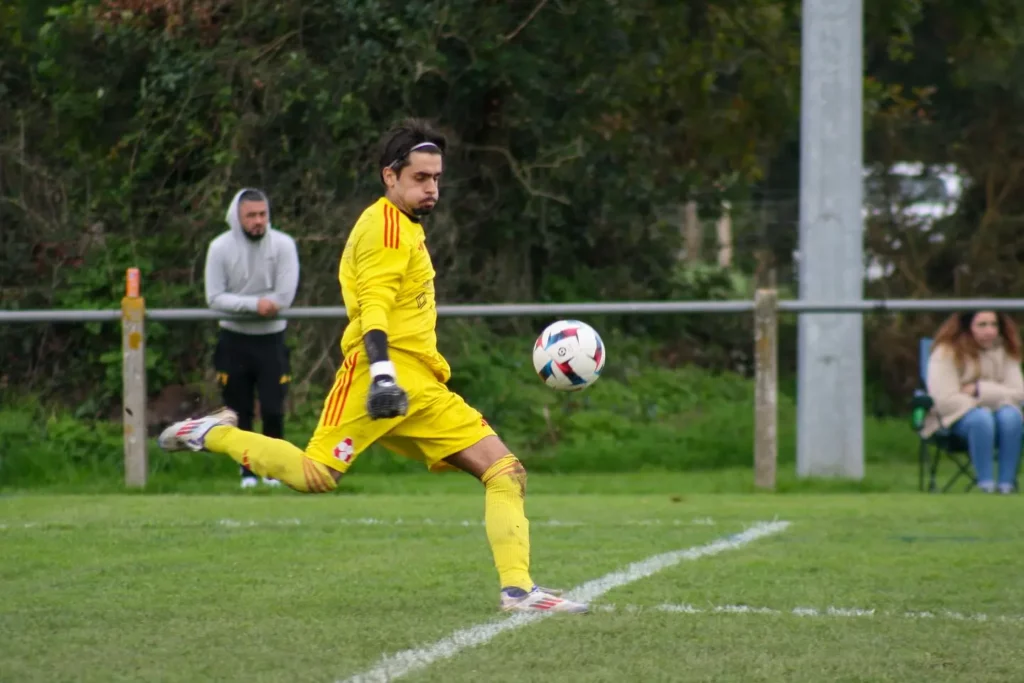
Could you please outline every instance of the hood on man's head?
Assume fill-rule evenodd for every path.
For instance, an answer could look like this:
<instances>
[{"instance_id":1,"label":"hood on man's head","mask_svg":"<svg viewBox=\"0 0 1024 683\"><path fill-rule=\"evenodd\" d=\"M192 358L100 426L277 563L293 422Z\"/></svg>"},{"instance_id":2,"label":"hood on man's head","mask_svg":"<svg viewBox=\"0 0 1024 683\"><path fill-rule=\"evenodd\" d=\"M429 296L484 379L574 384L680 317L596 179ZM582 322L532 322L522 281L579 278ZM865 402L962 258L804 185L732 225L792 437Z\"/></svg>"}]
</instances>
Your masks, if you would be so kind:
<instances>
[{"instance_id":1,"label":"hood on man's head","mask_svg":"<svg viewBox=\"0 0 1024 683\"><path fill-rule=\"evenodd\" d=\"M270 203L268 198L261 190L250 188L243 188L237 192L228 208L225 217L233 235L237 237L242 237L254 242L261 241L272 228L270 216ZM239 207L243 199L247 201L262 201L267 203L267 222L266 231L260 235L252 235L243 229L239 215Z\"/></svg>"}]
</instances>

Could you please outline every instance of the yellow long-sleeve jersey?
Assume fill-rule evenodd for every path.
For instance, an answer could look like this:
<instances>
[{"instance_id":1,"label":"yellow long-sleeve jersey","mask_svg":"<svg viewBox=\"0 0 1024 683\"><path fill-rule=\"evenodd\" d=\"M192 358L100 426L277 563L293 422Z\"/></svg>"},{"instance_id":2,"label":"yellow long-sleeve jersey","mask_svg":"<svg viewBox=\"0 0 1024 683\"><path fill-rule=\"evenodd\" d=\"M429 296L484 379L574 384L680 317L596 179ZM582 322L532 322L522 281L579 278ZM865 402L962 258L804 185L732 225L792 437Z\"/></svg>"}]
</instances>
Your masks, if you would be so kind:
<instances>
[{"instance_id":1,"label":"yellow long-sleeve jersey","mask_svg":"<svg viewBox=\"0 0 1024 683\"><path fill-rule=\"evenodd\" d=\"M450 379L450 366L437 349L436 326L437 315L434 282L435 272L425 244L425 234L421 225L404 214L386 198L381 198L362 213L346 242L339 268L341 291L349 319L341 344L344 357L362 345L364 335L371 330L380 330L388 334L388 348L410 354L425 363L443 383Z\"/></svg>"}]
</instances>

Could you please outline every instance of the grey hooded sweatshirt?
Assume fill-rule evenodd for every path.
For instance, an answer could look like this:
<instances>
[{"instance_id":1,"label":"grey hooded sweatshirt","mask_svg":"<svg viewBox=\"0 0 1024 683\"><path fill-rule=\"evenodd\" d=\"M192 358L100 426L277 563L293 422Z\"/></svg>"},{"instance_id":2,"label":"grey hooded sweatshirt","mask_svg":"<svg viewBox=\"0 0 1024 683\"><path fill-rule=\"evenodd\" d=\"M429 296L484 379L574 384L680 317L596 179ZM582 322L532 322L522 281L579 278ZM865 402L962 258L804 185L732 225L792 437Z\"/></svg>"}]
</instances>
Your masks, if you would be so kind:
<instances>
[{"instance_id":1,"label":"grey hooded sweatshirt","mask_svg":"<svg viewBox=\"0 0 1024 683\"><path fill-rule=\"evenodd\" d=\"M272 299L281 310L290 307L294 301L299 278L299 262L295 241L288 235L271 227L269 216L266 233L261 240L253 241L244 235L239 216L239 199L246 188L236 194L225 215L230 229L216 237L209 245L205 268L205 290L207 303L211 309L228 313L256 313L259 298ZM223 328L243 334L260 335L280 332L286 329L287 320L274 317L249 320L220 320L219 325Z\"/></svg>"}]
</instances>

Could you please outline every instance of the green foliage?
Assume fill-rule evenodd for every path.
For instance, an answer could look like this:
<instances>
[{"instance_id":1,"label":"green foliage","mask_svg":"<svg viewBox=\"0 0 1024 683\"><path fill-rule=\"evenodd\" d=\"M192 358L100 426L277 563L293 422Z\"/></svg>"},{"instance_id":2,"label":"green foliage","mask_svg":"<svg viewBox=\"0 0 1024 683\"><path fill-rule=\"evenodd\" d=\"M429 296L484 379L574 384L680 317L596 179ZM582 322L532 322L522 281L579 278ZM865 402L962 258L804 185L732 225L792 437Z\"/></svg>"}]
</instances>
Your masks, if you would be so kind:
<instances>
[{"instance_id":1,"label":"green foliage","mask_svg":"<svg viewBox=\"0 0 1024 683\"><path fill-rule=\"evenodd\" d=\"M20 487L64 485L74 488L98 484L116 484L123 481L124 444L121 424L86 418L77 418L71 413L44 410L38 403L23 400L9 402L0 415L0 442L5 445L0 457L0 482L6 487ZM230 459L188 452L168 453L159 449L154 441L150 440L148 450L149 473L158 478L169 475L178 480L195 480L227 476L239 471Z\"/></svg>"},{"instance_id":2,"label":"green foliage","mask_svg":"<svg viewBox=\"0 0 1024 683\"><path fill-rule=\"evenodd\" d=\"M58 482L75 483L97 478L109 478L112 473L112 466L123 451L122 431L118 425L82 421L66 414L50 414L26 403L0 411L0 441L5 445L0 456L0 478L6 485L43 484Z\"/></svg>"},{"instance_id":3,"label":"green foliage","mask_svg":"<svg viewBox=\"0 0 1024 683\"><path fill-rule=\"evenodd\" d=\"M643 354L652 350L649 344L612 339L607 348L618 359L596 385L576 395L554 392L539 382L523 349L531 348L525 339L491 339L486 345L467 335L451 385L479 409L531 471L557 473L722 470L753 466L753 383L737 374L688 368L667 369L655 366ZM6 446L0 465L0 480L7 486L19 488L67 483L71 486L122 480L123 446L118 424L76 419L65 413L48 413L35 404L24 403L0 414L0 439ZM234 476L237 471L230 458L194 453L166 453L149 443L150 471L157 480L190 481ZM912 463L916 441L903 420L867 418L867 451L869 463ZM375 447L361 456L354 472L373 473L423 472L422 466ZM779 401L779 462L783 467L792 465L795 454L795 404L791 395L783 392ZM304 446L315 426L318 412L311 405L292 416L287 431L289 441Z\"/></svg>"},{"instance_id":4,"label":"green foliage","mask_svg":"<svg viewBox=\"0 0 1024 683\"><path fill-rule=\"evenodd\" d=\"M441 302L749 299L751 273L791 272L798 211L800 3L794 0L659 1L521 4L436 0L311 3L271 0L226 3L209 0L11 0L0 7L0 301L5 308L116 307L126 266L140 266L149 305L202 306L202 263L207 243L222 229L226 201L240 185L261 185L272 197L274 223L297 237L303 268L300 305L338 305L337 258L350 225L379 191L375 142L385 126L406 114L433 118L452 136L444 198L429 227ZM867 285L869 297L1000 295L1024 288L1020 229L1024 206L1021 46L1024 9L1009 0L964 3L900 1L865 3L865 90L866 162L955 161L970 182L958 212L926 233L895 221L869 221L866 250L893 266L892 275ZM118 336L113 325L0 328L0 381L93 417L109 414L119 391ZM749 374L749 316L600 318L602 329L650 336L661 348L654 360L670 367L689 363ZM869 334L888 343L868 345L868 374L878 410L893 411L914 375L913 344L938 321L924 317L868 321ZM707 217L731 201L736 229L735 271L679 266L680 226L664 217L692 198ZM201 381L208 370L210 326L148 326L149 388ZM295 374L323 383L329 373L323 350L334 347L339 329L323 327L297 341ZM792 364L793 322L786 319L780 333L783 370ZM492 330L523 334L538 321L493 322Z\"/></svg>"},{"instance_id":5,"label":"green foliage","mask_svg":"<svg viewBox=\"0 0 1024 683\"><path fill-rule=\"evenodd\" d=\"M755 178L786 135L786 116L795 110L796 40L792 17L775 2L729 3L703 11L672 3L582 4L570 9L551 6L529 15L510 3L436 2L303 3L260 0L241 4L152 0L78 0L46 6L23 1L5 6L5 24L18 29L0 33L0 84L11 96L0 98L0 156L5 234L0 289L20 307L110 307L117 302L125 266L139 266L149 305L201 305L201 264L207 242L222 228L226 200L242 184L265 187L273 200L274 222L297 237L303 268L300 303L337 305L336 263L345 234L363 206L378 193L375 143L384 126L405 114L433 118L451 134L455 144L448 159L446 200L431 223L431 248L439 270L438 297L444 302L668 297L679 239L678 228L657 220L659 209L697 191L716 193ZM109 406L117 386L113 331L95 326L87 330L33 328L29 333L0 331L0 342L21 344L36 351L16 364L8 380L44 394ZM166 331L153 344L151 388L195 378L201 331ZM58 375L59 355L73 360L74 370ZM755 133L756 144L732 133L737 127Z\"/></svg>"}]
</instances>

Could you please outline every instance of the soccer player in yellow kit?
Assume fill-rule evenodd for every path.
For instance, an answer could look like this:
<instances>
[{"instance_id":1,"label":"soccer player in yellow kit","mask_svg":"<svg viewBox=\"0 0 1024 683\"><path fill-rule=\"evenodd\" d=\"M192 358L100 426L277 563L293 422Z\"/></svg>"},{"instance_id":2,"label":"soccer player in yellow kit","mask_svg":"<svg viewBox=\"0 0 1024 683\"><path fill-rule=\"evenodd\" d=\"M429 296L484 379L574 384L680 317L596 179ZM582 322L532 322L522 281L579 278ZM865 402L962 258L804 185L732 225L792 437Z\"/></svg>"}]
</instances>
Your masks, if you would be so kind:
<instances>
[{"instance_id":1,"label":"soccer player in yellow kit","mask_svg":"<svg viewBox=\"0 0 1024 683\"><path fill-rule=\"evenodd\" d=\"M172 424L158 438L165 450L202 450L226 454L261 476L274 478L301 492L322 493L334 490L339 479L367 447L376 442L394 452L423 462L432 471L455 467L477 477L485 487L485 528L500 580L500 607L506 611L587 612L587 606L561 597L560 592L536 586L530 575L529 523L525 515L526 470L477 411L446 386L452 371L437 347L434 272L421 220L437 205L446 139L423 122L410 119L385 134L379 168L386 194L364 211L347 239L338 274L349 321L342 338L343 363L324 405L317 428L304 451L288 442L237 429L237 416L229 409Z\"/></svg>"}]
</instances>

